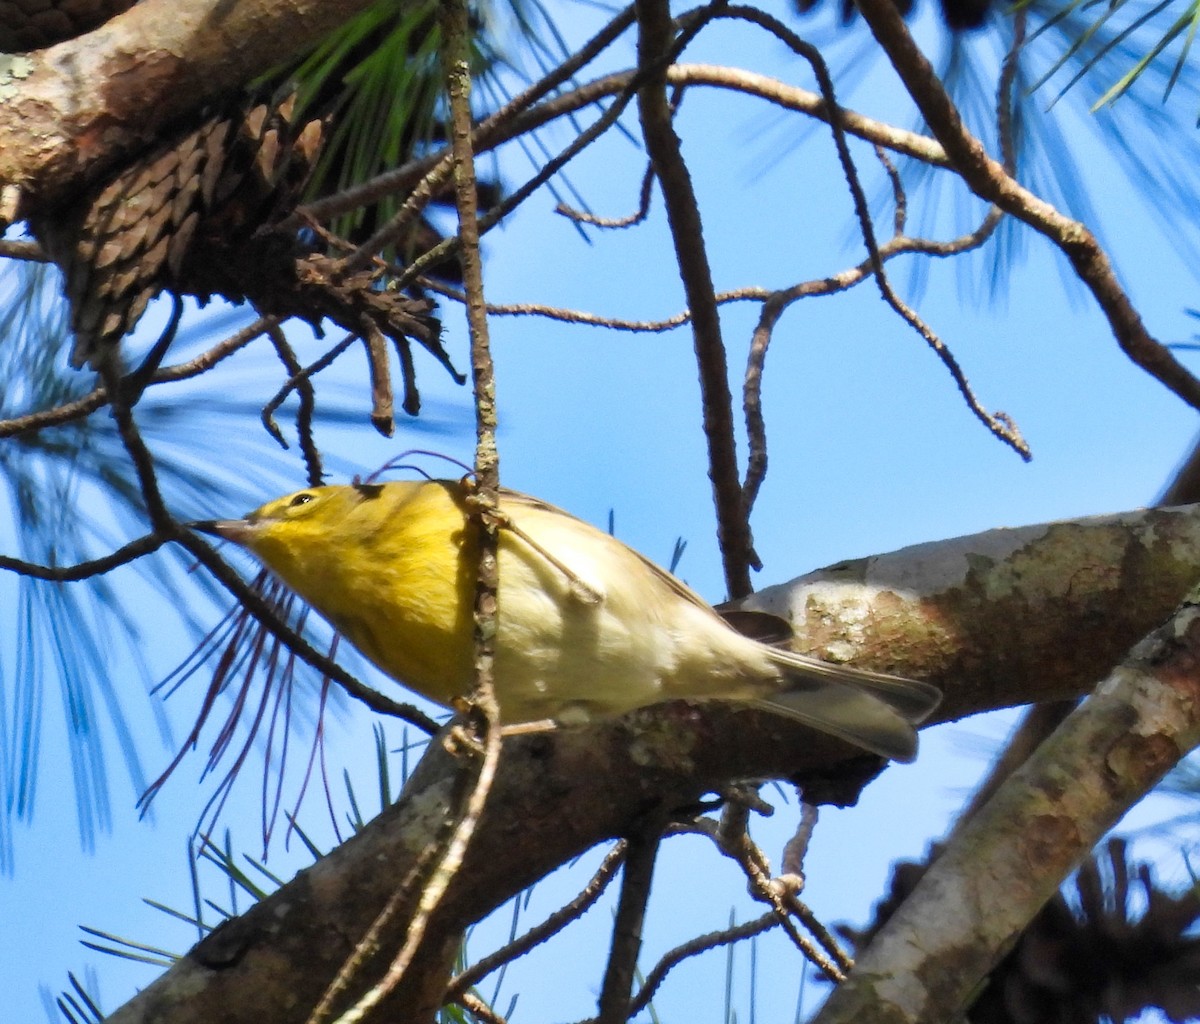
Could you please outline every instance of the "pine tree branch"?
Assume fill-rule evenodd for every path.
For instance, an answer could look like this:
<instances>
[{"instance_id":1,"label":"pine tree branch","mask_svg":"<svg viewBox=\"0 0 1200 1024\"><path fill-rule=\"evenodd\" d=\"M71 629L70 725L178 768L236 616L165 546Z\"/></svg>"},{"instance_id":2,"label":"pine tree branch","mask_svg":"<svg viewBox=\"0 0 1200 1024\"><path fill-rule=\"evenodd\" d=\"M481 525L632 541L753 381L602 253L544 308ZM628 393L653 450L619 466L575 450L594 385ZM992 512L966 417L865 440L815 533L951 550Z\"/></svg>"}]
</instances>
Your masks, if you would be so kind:
<instances>
[{"instance_id":1,"label":"pine tree branch","mask_svg":"<svg viewBox=\"0 0 1200 1024\"><path fill-rule=\"evenodd\" d=\"M1171 620L1141 641L980 811L961 827L909 896L860 957L848 980L834 991L813 1024L847 1024L868 1019L902 1023L960 1019L993 966L1066 877L1113 825L1200 741L1200 588L1190 593Z\"/></svg>"},{"instance_id":2,"label":"pine tree branch","mask_svg":"<svg viewBox=\"0 0 1200 1024\"><path fill-rule=\"evenodd\" d=\"M811 617L797 620L802 648L939 681L948 693L939 720L1051 696L1079 695L1105 676L1135 641L1168 618L1200 574L1200 515L1187 508L1149 511L959 538L836 566L764 594L780 609L807 608ZM592 726L510 737L485 809L455 884L448 889L400 988L380 1008L398 1019L427 1019L442 1001L460 932L545 874L596 844L634 831L652 809L685 807L734 778L797 778L809 800L855 799L862 775L878 764L841 744L774 717L725 706L677 702ZM353 838L247 914L223 926L111 1018L113 1024L199 1024L219 1017L228 1024L302 1020L411 865L455 807L458 761L435 741L398 802ZM1123 778L1142 774L1179 753L1180 745L1135 735L1107 749ZM398 909L379 945L385 961L400 945L415 907L412 899ZM1091 771L1098 777L1109 771L1102 752ZM1180 674L1170 685L1191 686Z\"/></svg>"}]
</instances>

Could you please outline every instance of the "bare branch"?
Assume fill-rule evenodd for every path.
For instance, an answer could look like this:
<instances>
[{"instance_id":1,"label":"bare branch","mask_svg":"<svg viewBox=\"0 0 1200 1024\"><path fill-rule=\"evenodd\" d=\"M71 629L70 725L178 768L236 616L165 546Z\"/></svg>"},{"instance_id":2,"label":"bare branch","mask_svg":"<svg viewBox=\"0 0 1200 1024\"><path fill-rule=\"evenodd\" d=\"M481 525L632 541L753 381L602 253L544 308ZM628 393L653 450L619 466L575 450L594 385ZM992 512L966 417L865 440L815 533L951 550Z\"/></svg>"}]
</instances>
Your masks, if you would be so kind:
<instances>
[{"instance_id":1,"label":"bare branch","mask_svg":"<svg viewBox=\"0 0 1200 1024\"><path fill-rule=\"evenodd\" d=\"M744 940L765 932L779 925L779 919L772 910L748 922L698 936L676 947L663 955L647 975L630 1007L630 1016L637 1014L647 1006L671 970L687 959L721 946Z\"/></svg>"},{"instance_id":2,"label":"bare branch","mask_svg":"<svg viewBox=\"0 0 1200 1024\"><path fill-rule=\"evenodd\" d=\"M860 11L959 174L972 191L1042 233L1063 252L1104 313L1117 342L1130 359L1192 407L1200 410L1200 382L1163 344L1149 334L1125 290L1121 286L1104 249L1087 226L1068 217L1020 185L1000 164L988 155L982 143L967 130L959 114L925 56L920 52L892 0L861 0Z\"/></svg>"},{"instance_id":3,"label":"bare branch","mask_svg":"<svg viewBox=\"0 0 1200 1024\"><path fill-rule=\"evenodd\" d=\"M729 597L736 599L751 592L750 568L759 566L753 547L739 478L727 362L698 203L673 125L671 106L666 95L664 58L670 55L673 31L666 0L636 0L639 68L648 78L638 91L638 108L647 149L662 190L680 274L692 319L693 339L700 384L704 433L708 447L709 472L717 520L717 535Z\"/></svg>"},{"instance_id":4,"label":"bare branch","mask_svg":"<svg viewBox=\"0 0 1200 1024\"><path fill-rule=\"evenodd\" d=\"M267 331L278 357L294 382L299 399L296 421L297 433L306 468L306 476L309 486L319 486L323 478L322 460L313 435L313 418L315 410L315 393L309 378L303 375L303 370L292 348L278 324L274 322ZM286 443L270 415L265 407L261 418L269 433L286 448Z\"/></svg>"},{"instance_id":5,"label":"bare branch","mask_svg":"<svg viewBox=\"0 0 1200 1024\"><path fill-rule=\"evenodd\" d=\"M170 539L157 534L150 534L126 544L110 554L70 566L54 566L40 565L0 554L0 569L37 579L54 582L75 582L103 574L159 549Z\"/></svg>"},{"instance_id":6,"label":"bare branch","mask_svg":"<svg viewBox=\"0 0 1200 1024\"><path fill-rule=\"evenodd\" d=\"M292 375L264 407L261 415L265 429L286 449L287 444L273 418L274 414L292 391L305 387L312 376L328 367L359 338L354 334L350 334L307 367L294 372L287 366Z\"/></svg>"},{"instance_id":7,"label":"bare branch","mask_svg":"<svg viewBox=\"0 0 1200 1024\"><path fill-rule=\"evenodd\" d=\"M867 249L871 269L883 297L890 307L925 340L949 371L969 408L994 435L1011 447L1027 461L1030 457L1029 449L1012 419L1005 413L987 411L975 396L957 359L936 333L895 293L886 275L866 197L849 150L839 108L834 97L832 78L820 52L770 15L751 7L731 6L724 16L749 21L772 33L812 66L828 108L835 145L852 198L861 233Z\"/></svg>"},{"instance_id":8,"label":"bare branch","mask_svg":"<svg viewBox=\"0 0 1200 1024\"><path fill-rule=\"evenodd\" d=\"M631 989L641 948L642 929L654 866L662 838L661 824L653 822L628 837L622 876L622 884L605 975L599 1001L598 1024L623 1024L631 1015Z\"/></svg>"},{"instance_id":9,"label":"bare branch","mask_svg":"<svg viewBox=\"0 0 1200 1024\"><path fill-rule=\"evenodd\" d=\"M475 129L473 140L476 153L487 152L515 138L610 97L628 93L637 76L637 71L623 71L602 77L527 109L516 109L521 96ZM717 65L672 63L665 72L668 85L684 87L706 86L740 92L827 122L826 104L818 94L751 71ZM424 177L446 159L446 149L415 160L366 183L300 208L291 220L283 222L281 230L308 222L308 218L326 220L388 195L411 192ZM935 140L915 132L899 129L843 107L843 127L850 134L934 166L949 166L943 149Z\"/></svg>"},{"instance_id":10,"label":"bare branch","mask_svg":"<svg viewBox=\"0 0 1200 1024\"><path fill-rule=\"evenodd\" d=\"M593 876L576 897L569 901L536 926L523 935L473 964L452 980L447 989L447 1000L456 1000L489 974L528 952L554 935L589 909L606 889L625 858L626 842L622 839L612 847Z\"/></svg>"},{"instance_id":11,"label":"bare branch","mask_svg":"<svg viewBox=\"0 0 1200 1024\"><path fill-rule=\"evenodd\" d=\"M267 331L277 321L272 316L258 320L191 360L159 369L151 378L149 386L191 378L204 373L225 358L244 347ZM108 404L107 390L101 386L72 402L52 408L0 421L0 438L12 436L74 421L85 417Z\"/></svg>"}]
</instances>

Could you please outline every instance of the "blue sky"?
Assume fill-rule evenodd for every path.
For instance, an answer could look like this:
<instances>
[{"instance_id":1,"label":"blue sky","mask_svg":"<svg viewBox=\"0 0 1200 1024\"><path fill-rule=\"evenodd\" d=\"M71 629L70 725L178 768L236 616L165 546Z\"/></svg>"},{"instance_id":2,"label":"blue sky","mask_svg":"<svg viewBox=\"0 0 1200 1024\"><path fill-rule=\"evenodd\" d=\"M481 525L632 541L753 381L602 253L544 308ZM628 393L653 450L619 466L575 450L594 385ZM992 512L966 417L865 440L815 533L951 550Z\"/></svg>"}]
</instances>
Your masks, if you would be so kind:
<instances>
[{"instance_id":1,"label":"blue sky","mask_svg":"<svg viewBox=\"0 0 1200 1024\"><path fill-rule=\"evenodd\" d=\"M765 586L842 558L988 529L1137 507L1153 499L1196 434L1196 415L1125 360L1089 298L1063 289L1060 258L1034 237L1002 307L982 305L962 293L951 262L934 264L919 309L955 352L985 405L1013 415L1035 452L1029 465L993 439L968 412L943 368L916 335L889 313L870 283L844 295L801 302L780 323L768 360L764 396L772 463L752 521ZM503 480L603 525L612 511L617 535L655 560L666 562L678 536L689 544L678 572L713 602L723 598L689 332L618 334L530 318L494 318ZM105 1009L112 1009L153 974L79 948L79 923L182 950L189 933L138 901L144 897L188 908L184 838L211 789L194 755L158 798L154 823L138 820L129 789L116 788L115 828L84 855L76 838L69 770L59 757L45 758L38 818L16 835L16 871L0 882L0 987L13 1020L43 1020L37 986L62 987L66 970L97 969ZM825 132L782 117L759 101L697 89L686 98L679 127L700 199L717 287L783 285L857 263L862 248L847 231L851 208ZM861 920L880 891L893 856L916 856L953 815L1012 716L932 729L916 766L890 768L855 809L825 813L808 862L808 900L825 920ZM645 227L581 238L544 193L486 240L486 286L491 302L540 302L635 318L667 317L684 305L658 197ZM1152 333L1167 341L1189 338L1195 278L1101 146L1072 130L1072 147L1103 217L1103 234ZM694 840L671 842L658 871L644 966L677 941L757 914L732 870ZM515 1021L571 1019L591 1013L603 967L593 956L612 920L600 906L550 956L513 971L504 991L522 990ZM427 415L387 442L362 425L323 427L320 440L364 468L409 447L433 447L468 461L472 450L469 395L418 355ZM614 133L572 165L571 178L596 212L614 217L632 210L644 163L629 141ZM810 73L774 43L740 27L719 44L701 39L689 60L723 60L805 85ZM763 1020L790 1016L803 966L782 941L772 937L759 947L757 996ZM726 962L718 956L689 967L663 990L661 1008L719 1020ZM160 600L128 582L131 604L149 625L146 656L161 677L187 652L184 634L164 626ZM910 123L894 81L876 69L841 99L862 111ZM735 395L757 307L735 304L722 311ZM522 922L532 923L592 871L596 853L560 880L540 885ZM254 854L256 795L248 785L225 818L246 850ZM796 822L794 807L783 806L757 833L774 862ZM595 10L572 5L561 22L572 40L584 39L603 19ZM369 724L361 716L340 726L342 750L368 749ZM176 741L184 735L198 696L193 690L171 701ZM470 939L480 951L508 931L507 909ZM453 309L446 318L450 349L465 367L465 329ZM370 790L374 766L366 755L346 759L360 790ZM153 775L173 752L154 743L147 715L145 755ZM576 950L589 966L546 985L548 966L574 961ZM298 459L290 482L263 481L257 500L304 483ZM747 1013L748 950L735 962L741 1013ZM306 361L324 347L299 327L290 333ZM1184 878L1183 864L1167 844L1160 852L1163 875ZM275 848L269 867L285 874L306 858ZM515 152L501 159L510 186L529 172ZM245 380L266 362L249 352L229 368ZM318 802L309 800L306 825L329 842ZM342 381L362 380L362 361L353 353L341 364ZM853 148L869 182L880 179L867 146ZM61 735L61 713L51 698L49 740ZM569 138L564 126L546 132L551 147ZM976 258L968 271L982 283L988 264ZM629 66L633 50L625 45L611 66ZM908 280L904 262L890 265L898 285ZM245 468L248 487L260 487L256 467ZM919 24L927 41L935 31L927 16ZM1195 112L1180 108L1181 133Z\"/></svg>"}]
</instances>

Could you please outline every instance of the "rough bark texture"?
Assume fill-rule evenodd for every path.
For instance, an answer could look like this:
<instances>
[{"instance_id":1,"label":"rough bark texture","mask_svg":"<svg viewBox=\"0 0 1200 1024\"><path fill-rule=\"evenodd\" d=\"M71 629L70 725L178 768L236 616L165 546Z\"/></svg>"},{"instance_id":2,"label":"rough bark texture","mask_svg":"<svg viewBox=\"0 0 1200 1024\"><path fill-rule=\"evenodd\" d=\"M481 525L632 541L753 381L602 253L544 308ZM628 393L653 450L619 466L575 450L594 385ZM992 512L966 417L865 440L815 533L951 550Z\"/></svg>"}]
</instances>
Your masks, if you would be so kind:
<instances>
[{"instance_id":1,"label":"rough bark texture","mask_svg":"<svg viewBox=\"0 0 1200 1024\"><path fill-rule=\"evenodd\" d=\"M833 660L853 659L865 665L930 680L943 688L946 697L939 716L952 719L988 707L1001 707L1075 696L1090 689L1151 627L1167 619L1198 576L1195 555L1200 538L1200 512L1187 505L1011 529L910 547L893 553L842 562L792 582L758 592L743 605L789 619L804 651Z\"/></svg>"},{"instance_id":2,"label":"rough bark texture","mask_svg":"<svg viewBox=\"0 0 1200 1024\"><path fill-rule=\"evenodd\" d=\"M1200 572L1200 516L1190 508L1148 511L1014 531L998 531L832 567L777 590L805 610L801 647L939 680L948 695L939 719L952 718L1049 694L1080 693L1108 674L1115 660L1108 646L1124 650L1171 614ZM751 777L798 777L812 800L852 800L880 762L857 755L839 742L767 716L720 706L677 703L644 710L617 722L508 739L498 776L463 870L429 931L429 944L389 1006L399 1020L427 1019L446 980L448 958L463 928L571 857L608 838L629 833L646 814L686 807L723 780ZM241 918L226 925L111 1018L115 1022L300 1021L424 848L438 840L455 797L456 760L435 743L399 802L357 836ZM1122 758L1122 801L1182 753L1178 744L1125 740L1106 748ZM1071 828L1068 807L1036 818L1005 862L1052 855ZM996 632L1007 638L999 668L982 672L978 658ZM395 950L407 915L403 908L380 948ZM368 984L382 971L382 959L363 970L361 984ZM1040 628L1009 628L1018 612ZM1117 608L1104 631L1096 624Z\"/></svg>"},{"instance_id":3,"label":"rough bark texture","mask_svg":"<svg viewBox=\"0 0 1200 1024\"><path fill-rule=\"evenodd\" d=\"M980 982L1069 872L1089 853L1102 836L1200 740L1200 592L1194 590L1171 621L1142 642L959 832L858 962L848 980L836 989L816 1019L817 1024L848 1024L865 1020L903 1024L958 1019L971 1003Z\"/></svg>"},{"instance_id":4,"label":"rough bark texture","mask_svg":"<svg viewBox=\"0 0 1200 1024\"><path fill-rule=\"evenodd\" d=\"M163 127L221 97L305 47L367 5L369 0L202 0L145 0L94 32L33 54L16 67L0 71L0 184L18 187L22 193L18 216L57 201L125 156L152 144Z\"/></svg>"}]
</instances>

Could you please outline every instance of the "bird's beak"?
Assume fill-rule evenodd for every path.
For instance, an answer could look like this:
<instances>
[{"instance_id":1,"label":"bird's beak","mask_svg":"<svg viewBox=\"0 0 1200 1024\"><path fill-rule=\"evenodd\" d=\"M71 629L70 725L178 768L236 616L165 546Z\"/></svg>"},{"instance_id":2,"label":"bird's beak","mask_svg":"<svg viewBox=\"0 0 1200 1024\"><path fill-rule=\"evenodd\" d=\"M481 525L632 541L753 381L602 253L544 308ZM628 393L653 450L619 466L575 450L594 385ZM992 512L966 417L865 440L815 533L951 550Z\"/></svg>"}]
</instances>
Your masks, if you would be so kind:
<instances>
[{"instance_id":1,"label":"bird's beak","mask_svg":"<svg viewBox=\"0 0 1200 1024\"><path fill-rule=\"evenodd\" d=\"M244 542L252 532L252 524L243 518L238 520L209 520L188 522L186 526L191 529L237 543Z\"/></svg>"}]
</instances>

